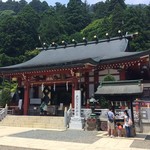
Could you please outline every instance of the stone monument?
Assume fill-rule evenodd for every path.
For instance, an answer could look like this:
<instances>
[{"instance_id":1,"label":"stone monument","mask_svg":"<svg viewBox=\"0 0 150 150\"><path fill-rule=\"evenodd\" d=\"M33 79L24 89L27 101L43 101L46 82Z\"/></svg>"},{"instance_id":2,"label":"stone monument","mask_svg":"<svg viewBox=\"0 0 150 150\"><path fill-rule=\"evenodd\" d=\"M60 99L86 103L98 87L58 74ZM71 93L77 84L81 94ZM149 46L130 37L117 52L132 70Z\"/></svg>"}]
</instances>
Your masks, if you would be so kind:
<instances>
[{"instance_id":1,"label":"stone monument","mask_svg":"<svg viewBox=\"0 0 150 150\"><path fill-rule=\"evenodd\" d=\"M81 116L81 91L79 90L75 90L75 94L74 95L75 97L74 98L75 102L74 115L75 116L71 117L70 123L69 126L70 129L83 129L83 124Z\"/></svg>"}]
</instances>

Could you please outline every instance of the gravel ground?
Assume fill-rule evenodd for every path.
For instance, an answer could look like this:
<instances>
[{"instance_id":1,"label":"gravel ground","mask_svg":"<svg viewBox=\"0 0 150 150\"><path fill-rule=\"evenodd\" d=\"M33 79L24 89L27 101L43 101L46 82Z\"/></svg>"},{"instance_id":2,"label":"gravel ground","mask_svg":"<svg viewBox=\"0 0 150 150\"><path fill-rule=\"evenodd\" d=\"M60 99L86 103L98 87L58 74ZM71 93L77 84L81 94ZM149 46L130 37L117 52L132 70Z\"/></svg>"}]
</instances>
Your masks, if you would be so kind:
<instances>
[{"instance_id":1,"label":"gravel ground","mask_svg":"<svg viewBox=\"0 0 150 150\"><path fill-rule=\"evenodd\" d=\"M92 144L93 143L100 139L100 137L96 136L98 133L97 131L84 131L74 130L58 131L41 130L30 130L32 131L24 132L20 133L11 135L13 137L27 138L40 139L46 140L59 141L69 142L84 143Z\"/></svg>"}]
</instances>

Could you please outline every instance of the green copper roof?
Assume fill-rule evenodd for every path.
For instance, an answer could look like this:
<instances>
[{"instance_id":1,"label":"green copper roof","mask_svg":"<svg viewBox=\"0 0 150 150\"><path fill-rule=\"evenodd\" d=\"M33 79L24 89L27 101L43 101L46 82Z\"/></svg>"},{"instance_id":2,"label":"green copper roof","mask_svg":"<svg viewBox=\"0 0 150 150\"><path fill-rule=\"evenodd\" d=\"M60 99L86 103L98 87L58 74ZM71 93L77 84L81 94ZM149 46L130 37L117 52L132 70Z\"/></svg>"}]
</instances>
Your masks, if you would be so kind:
<instances>
[{"instance_id":1,"label":"green copper roof","mask_svg":"<svg viewBox=\"0 0 150 150\"><path fill-rule=\"evenodd\" d=\"M130 94L141 94L143 91L143 84L141 84L141 80L127 80L125 81L109 81L101 82L97 89L97 92L96 90L95 94L100 95L118 95L125 94L123 95Z\"/></svg>"},{"instance_id":2,"label":"green copper roof","mask_svg":"<svg viewBox=\"0 0 150 150\"><path fill-rule=\"evenodd\" d=\"M117 37L109 40L107 39L99 41L98 43L94 41L87 44L81 43L76 45L70 45L66 47L62 46L57 48L52 48L41 51L39 54L30 60L20 64L10 66L2 67L1 66L0 71L1 73L10 72L30 70L35 70L43 68L43 67L48 68L60 68L64 67L84 65L86 63L90 63L94 65L100 63L104 61L113 60L111 59L115 60L119 58L125 58L140 54L140 52L127 52L128 50L128 38L126 37Z\"/></svg>"}]
</instances>

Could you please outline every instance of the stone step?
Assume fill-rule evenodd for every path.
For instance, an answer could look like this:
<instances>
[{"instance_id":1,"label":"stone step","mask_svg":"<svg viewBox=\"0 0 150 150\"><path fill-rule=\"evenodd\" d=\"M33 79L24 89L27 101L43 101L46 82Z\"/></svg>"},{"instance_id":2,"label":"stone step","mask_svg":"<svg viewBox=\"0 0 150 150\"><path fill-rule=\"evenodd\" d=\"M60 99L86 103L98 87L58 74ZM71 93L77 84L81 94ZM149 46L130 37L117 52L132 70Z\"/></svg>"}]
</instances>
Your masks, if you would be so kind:
<instances>
[{"instance_id":1,"label":"stone step","mask_svg":"<svg viewBox=\"0 0 150 150\"><path fill-rule=\"evenodd\" d=\"M41 128L58 129L62 129L66 128L64 126L64 117L44 116L16 116L8 115L0 122L0 126L7 126L24 127Z\"/></svg>"}]
</instances>

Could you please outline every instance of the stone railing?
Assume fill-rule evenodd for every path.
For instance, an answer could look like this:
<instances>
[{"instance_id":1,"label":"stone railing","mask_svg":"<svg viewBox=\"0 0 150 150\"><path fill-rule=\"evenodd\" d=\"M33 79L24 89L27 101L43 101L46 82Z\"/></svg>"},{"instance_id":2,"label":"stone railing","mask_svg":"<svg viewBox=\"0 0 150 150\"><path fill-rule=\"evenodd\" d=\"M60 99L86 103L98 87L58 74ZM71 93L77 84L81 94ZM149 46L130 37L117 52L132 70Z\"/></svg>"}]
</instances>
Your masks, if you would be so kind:
<instances>
[{"instance_id":1,"label":"stone railing","mask_svg":"<svg viewBox=\"0 0 150 150\"><path fill-rule=\"evenodd\" d=\"M81 111L81 117L85 118L86 119L90 116L91 112L91 109L86 108L82 108ZM69 108L67 112L69 116L68 117L70 118L74 116L74 108L71 108L70 110Z\"/></svg>"},{"instance_id":2,"label":"stone railing","mask_svg":"<svg viewBox=\"0 0 150 150\"><path fill-rule=\"evenodd\" d=\"M64 123L66 128L69 128L69 124L72 116L72 108L69 108L67 111L67 107L65 107L64 114Z\"/></svg>"},{"instance_id":3,"label":"stone railing","mask_svg":"<svg viewBox=\"0 0 150 150\"><path fill-rule=\"evenodd\" d=\"M69 108L69 109L64 111L64 114L65 126L66 127L68 128L69 126L69 124L72 116L73 118L74 114L74 108ZM82 108L81 111L81 117L86 120L90 115L91 113L91 109Z\"/></svg>"},{"instance_id":4,"label":"stone railing","mask_svg":"<svg viewBox=\"0 0 150 150\"><path fill-rule=\"evenodd\" d=\"M8 108L7 103L5 107L6 108L1 108L0 111L0 121L4 119L6 117Z\"/></svg>"}]
</instances>

